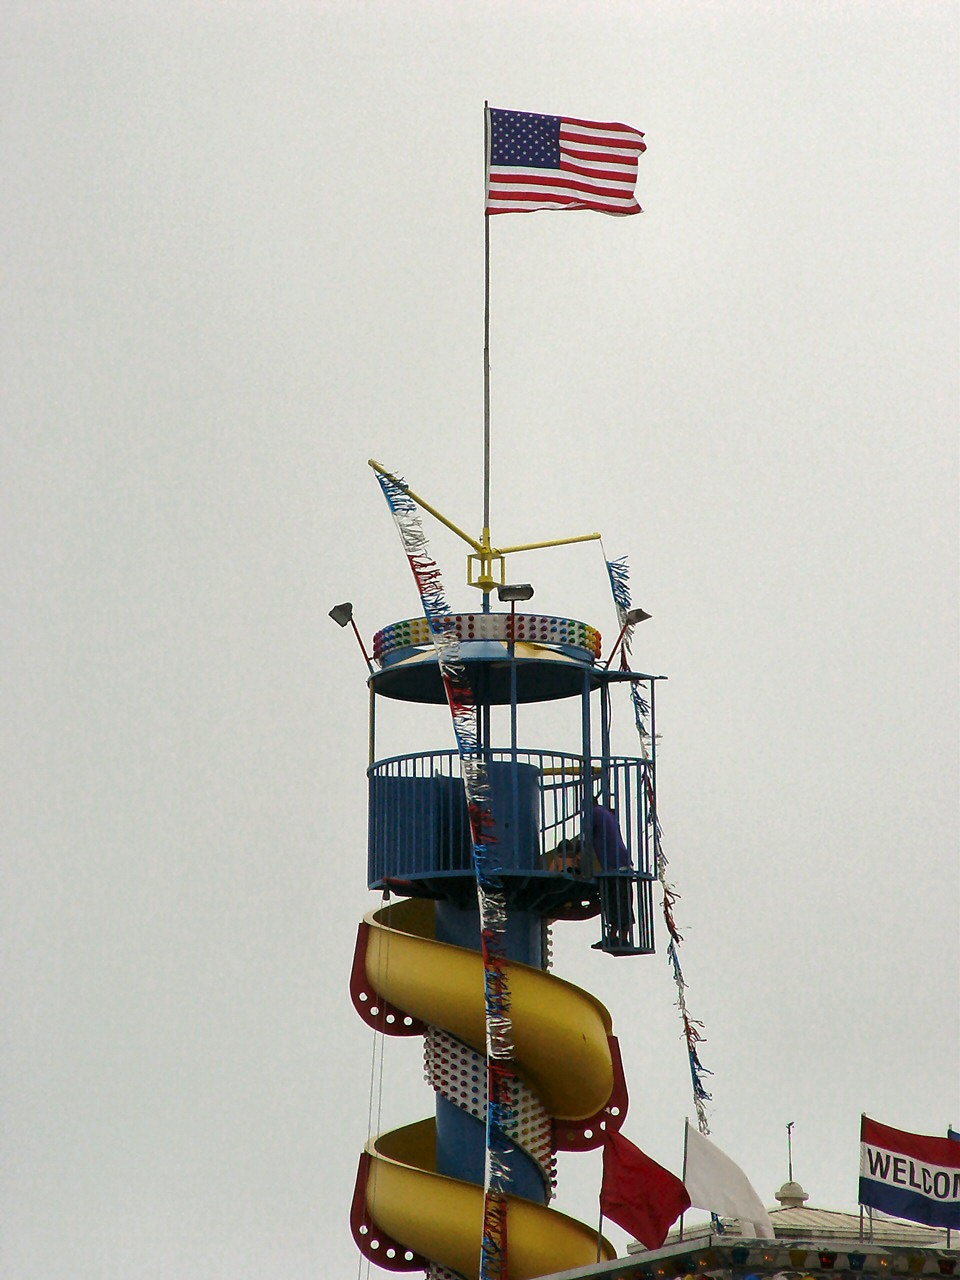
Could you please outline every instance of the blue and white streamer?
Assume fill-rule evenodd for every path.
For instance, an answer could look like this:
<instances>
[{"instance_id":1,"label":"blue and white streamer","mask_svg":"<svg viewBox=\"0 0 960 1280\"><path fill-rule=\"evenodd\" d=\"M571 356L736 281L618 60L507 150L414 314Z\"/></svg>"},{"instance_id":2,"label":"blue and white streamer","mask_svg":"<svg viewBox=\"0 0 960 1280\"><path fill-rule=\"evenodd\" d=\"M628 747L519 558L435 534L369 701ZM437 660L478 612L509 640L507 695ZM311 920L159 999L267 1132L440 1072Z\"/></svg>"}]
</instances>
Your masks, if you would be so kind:
<instances>
[{"instance_id":1,"label":"blue and white streamer","mask_svg":"<svg viewBox=\"0 0 960 1280\"><path fill-rule=\"evenodd\" d=\"M668 883L666 875L668 861L662 847L662 831L653 806L648 806L648 820L651 824L657 874L663 893L663 914L670 938L667 954L678 993L677 1004L681 1014L690 1070L694 1105L696 1111L699 1131L706 1136L710 1133L705 1104L713 1099L704 1084L704 1076L712 1074L700 1061L698 1045L703 1042L703 1023L691 1017L686 1004L686 984L679 959L678 946L682 941L682 936L676 926L673 909L679 895L674 885ZM631 606L628 563L626 555L612 561L604 556L619 623L622 628ZM642 697L636 683L630 685L636 726L644 755L648 756L652 747L647 722L650 708ZM627 626L622 645L622 668L628 671L633 627Z\"/></svg>"}]
</instances>

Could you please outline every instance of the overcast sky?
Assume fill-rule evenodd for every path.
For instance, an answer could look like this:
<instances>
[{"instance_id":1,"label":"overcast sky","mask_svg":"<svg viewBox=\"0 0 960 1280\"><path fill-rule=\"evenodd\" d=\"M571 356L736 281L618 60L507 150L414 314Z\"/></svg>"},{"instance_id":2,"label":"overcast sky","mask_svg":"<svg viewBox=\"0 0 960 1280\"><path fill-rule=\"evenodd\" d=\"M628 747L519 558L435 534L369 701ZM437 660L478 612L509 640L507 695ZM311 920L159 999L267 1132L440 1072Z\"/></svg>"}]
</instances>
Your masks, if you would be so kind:
<instances>
[{"instance_id":1,"label":"overcast sky","mask_svg":"<svg viewBox=\"0 0 960 1280\"><path fill-rule=\"evenodd\" d=\"M855 1207L859 1113L923 1134L959 1122L957 6L936 0L466 4L7 0L0 15L3 189L4 783L1 1271L17 1280L289 1280L359 1273L347 1219L357 1159L371 1124L391 1128L432 1110L418 1043L386 1044L380 1121L368 1118L372 1038L351 1009L347 986L357 921L377 904L365 884L366 694L361 656L326 611L350 598L365 636L419 608L391 521L366 458L378 457L474 534L481 528L483 225L482 105L620 120L646 131L637 218L549 214L494 219L492 239L493 537L503 544L602 530L608 555L630 555L635 599L653 615L638 634L636 665L670 676L659 697L660 805L693 1015L704 1022L714 1140L743 1166L768 1204L786 1176L786 1123L794 1120L794 1170L817 1206ZM588 925L556 930L556 970L605 1001L619 1034L633 1103L623 1132L679 1172L684 1116L695 1114L661 927L658 956L618 962L591 952ZM596 545L516 557L510 574L535 583L537 608L616 629ZM558 1208L595 1222L599 1156L562 1156ZM398 712L384 722L384 747L453 746L446 719ZM455 607L474 607L460 544L440 529L432 541Z\"/></svg>"}]
</instances>

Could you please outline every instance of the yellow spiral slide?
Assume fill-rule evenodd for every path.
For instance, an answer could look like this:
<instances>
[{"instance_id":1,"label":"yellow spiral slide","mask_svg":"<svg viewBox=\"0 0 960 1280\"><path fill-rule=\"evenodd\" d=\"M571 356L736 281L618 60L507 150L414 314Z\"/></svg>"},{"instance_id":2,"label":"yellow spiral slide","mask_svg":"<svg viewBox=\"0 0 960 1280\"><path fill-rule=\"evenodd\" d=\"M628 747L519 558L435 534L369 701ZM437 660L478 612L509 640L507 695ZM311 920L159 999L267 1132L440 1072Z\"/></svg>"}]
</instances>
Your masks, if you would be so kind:
<instances>
[{"instance_id":1,"label":"yellow spiral slide","mask_svg":"<svg viewBox=\"0 0 960 1280\"><path fill-rule=\"evenodd\" d=\"M472 1280L479 1280L484 1189L437 1173L435 1120L431 1118L374 1138L361 1159L352 1220L357 1243L366 1256L393 1270L422 1270L428 1260ZM481 953L435 940L433 902L411 898L368 915L360 928L351 987L355 1005L368 1024L398 1035L423 1034L427 1027L440 1028L482 1054L485 1050L484 979ZM557 1125L593 1121L579 1147L598 1146L605 1126L620 1128L626 1105L610 1014L592 995L544 971L511 961L506 964L510 992L515 1074L536 1093ZM597 1230L533 1201L510 1195L506 1214L510 1280L525 1280L597 1261ZM616 1251L601 1237L601 1257L612 1260ZM605 1113L614 1096L622 1105Z\"/></svg>"}]
</instances>

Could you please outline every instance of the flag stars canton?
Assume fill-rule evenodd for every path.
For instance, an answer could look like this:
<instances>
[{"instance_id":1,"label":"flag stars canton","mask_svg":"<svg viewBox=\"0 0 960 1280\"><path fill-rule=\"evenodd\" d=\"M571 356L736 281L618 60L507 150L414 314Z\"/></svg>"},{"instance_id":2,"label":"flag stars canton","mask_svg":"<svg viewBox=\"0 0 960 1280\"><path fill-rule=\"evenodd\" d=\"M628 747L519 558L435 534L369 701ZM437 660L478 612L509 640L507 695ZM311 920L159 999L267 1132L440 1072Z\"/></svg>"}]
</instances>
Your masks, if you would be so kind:
<instances>
[{"instance_id":1,"label":"flag stars canton","mask_svg":"<svg viewBox=\"0 0 960 1280\"><path fill-rule=\"evenodd\" d=\"M491 110L491 165L543 168L560 168L560 117L531 113Z\"/></svg>"}]
</instances>

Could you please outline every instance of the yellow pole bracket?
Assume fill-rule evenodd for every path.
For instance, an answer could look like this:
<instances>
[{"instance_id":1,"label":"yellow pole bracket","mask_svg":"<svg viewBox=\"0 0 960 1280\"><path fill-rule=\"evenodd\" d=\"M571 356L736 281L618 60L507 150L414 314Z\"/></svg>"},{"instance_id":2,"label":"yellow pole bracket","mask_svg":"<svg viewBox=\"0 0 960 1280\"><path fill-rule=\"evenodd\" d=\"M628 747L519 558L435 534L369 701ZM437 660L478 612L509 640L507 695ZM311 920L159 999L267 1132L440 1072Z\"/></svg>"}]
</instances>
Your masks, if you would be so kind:
<instances>
[{"instance_id":1,"label":"yellow pole bracket","mask_svg":"<svg viewBox=\"0 0 960 1280\"><path fill-rule=\"evenodd\" d=\"M467 556L467 585L476 587L489 594L496 586L505 584L505 555L490 545L490 528L484 528L481 539L481 546L479 552ZM494 565L499 569L499 576L494 578Z\"/></svg>"}]
</instances>

